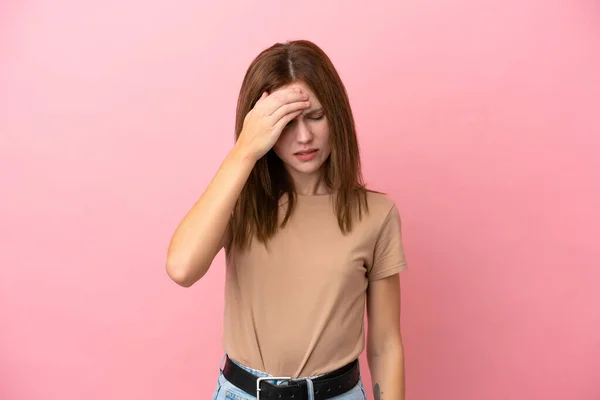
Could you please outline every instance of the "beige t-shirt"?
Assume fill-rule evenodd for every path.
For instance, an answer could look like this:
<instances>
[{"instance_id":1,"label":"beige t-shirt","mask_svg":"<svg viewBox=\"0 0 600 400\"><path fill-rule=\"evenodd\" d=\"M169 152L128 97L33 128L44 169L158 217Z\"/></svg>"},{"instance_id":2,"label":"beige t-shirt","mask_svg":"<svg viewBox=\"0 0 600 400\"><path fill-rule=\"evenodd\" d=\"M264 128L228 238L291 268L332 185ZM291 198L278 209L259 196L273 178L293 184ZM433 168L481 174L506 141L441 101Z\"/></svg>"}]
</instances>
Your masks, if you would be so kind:
<instances>
[{"instance_id":1,"label":"beige t-shirt","mask_svg":"<svg viewBox=\"0 0 600 400\"><path fill-rule=\"evenodd\" d=\"M346 364L359 356L364 348L364 316L368 283L397 273L407 268L401 237L400 218L394 202L385 195L368 192L369 214L364 214L360 223L356 217L351 234L344 236L340 230L332 203L332 195L312 196L299 196L293 213L287 225L268 242L268 250L255 239L248 250L231 249L226 256L226 272L223 347L231 358L247 366L278 376L305 377L331 371Z\"/></svg>"}]
</instances>

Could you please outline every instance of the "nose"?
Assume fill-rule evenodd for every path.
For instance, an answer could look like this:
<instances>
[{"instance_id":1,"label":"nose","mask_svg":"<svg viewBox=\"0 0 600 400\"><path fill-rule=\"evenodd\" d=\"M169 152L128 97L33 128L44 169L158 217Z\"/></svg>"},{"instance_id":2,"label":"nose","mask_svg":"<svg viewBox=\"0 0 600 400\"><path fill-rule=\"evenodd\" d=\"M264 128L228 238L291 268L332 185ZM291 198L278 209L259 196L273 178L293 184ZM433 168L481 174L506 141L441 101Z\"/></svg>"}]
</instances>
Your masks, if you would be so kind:
<instances>
[{"instance_id":1,"label":"nose","mask_svg":"<svg viewBox=\"0 0 600 400\"><path fill-rule=\"evenodd\" d=\"M297 123L296 138L297 142L303 144L311 142L313 139L313 135L308 126L305 122L301 120Z\"/></svg>"}]
</instances>

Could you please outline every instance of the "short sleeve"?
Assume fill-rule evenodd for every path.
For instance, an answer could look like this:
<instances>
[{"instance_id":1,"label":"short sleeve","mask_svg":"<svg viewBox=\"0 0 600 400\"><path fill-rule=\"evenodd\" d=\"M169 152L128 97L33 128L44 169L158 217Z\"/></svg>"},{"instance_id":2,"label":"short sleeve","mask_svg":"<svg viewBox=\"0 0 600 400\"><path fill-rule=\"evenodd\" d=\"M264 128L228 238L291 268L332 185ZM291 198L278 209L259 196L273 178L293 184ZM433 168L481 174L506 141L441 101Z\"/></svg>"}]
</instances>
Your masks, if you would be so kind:
<instances>
[{"instance_id":1,"label":"short sleeve","mask_svg":"<svg viewBox=\"0 0 600 400\"><path fill-rule=\"evenodd\" d=\"M407 269L407 264L402 239L400 215L395 204L388 213L382 224L374 248L373 259L371 267L368 273L368 280L373 281L388 277Z\"/></svg>"}]
</instances>

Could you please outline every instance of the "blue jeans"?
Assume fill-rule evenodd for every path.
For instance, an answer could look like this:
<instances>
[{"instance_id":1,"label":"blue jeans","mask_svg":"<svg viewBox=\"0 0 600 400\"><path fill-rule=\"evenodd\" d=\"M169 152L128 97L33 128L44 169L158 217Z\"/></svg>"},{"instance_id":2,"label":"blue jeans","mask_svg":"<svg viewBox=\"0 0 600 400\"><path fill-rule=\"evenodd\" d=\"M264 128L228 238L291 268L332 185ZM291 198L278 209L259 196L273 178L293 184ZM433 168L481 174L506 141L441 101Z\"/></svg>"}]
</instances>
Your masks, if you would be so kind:
<instances>
[{"instance_id":1,"label":"blue jeans","mask_svg":"<svg viewBox=\"0 0 600 400\"><path fill-rule=\"evenodd\" d=\"M224 376L221 370L213 396L211 400L255 400L256 397L247 393L231 384ZM356 386L347 392L339 396L334 397L330 400L365 400L367 399L362 381L360 378ZM314 400L313 386L312 379L316 379L319 375L309 377L293 379L292 382L307 381L309 400ZM248 367L232 360L236 364L247 371L259 377L273 376L266 373ZM287 385L290 381L285 380L281 381L268 381L277 385Z\"/></svg>"}]
</instances>

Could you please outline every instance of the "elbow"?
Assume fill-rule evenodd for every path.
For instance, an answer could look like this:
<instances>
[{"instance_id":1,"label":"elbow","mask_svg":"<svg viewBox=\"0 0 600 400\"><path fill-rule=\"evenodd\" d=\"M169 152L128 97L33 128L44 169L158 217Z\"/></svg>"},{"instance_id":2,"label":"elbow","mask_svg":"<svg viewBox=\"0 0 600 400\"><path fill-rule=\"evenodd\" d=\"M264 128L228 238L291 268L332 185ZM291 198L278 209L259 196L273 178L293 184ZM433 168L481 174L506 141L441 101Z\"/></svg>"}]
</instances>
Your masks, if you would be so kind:
<instances>
[{"instance_id":1,"label":"elbow","mask_svg":"<svg viewBox=\"0 0 600 400\"><path fill-rule=\"evenodd\" d=\"M201 277L196 275L192 273L193 269L188 263L177 260L172 257L168 257L166 264L166 270L167 274L170 278L172 280L180 286L187 288L191 287L194 283L198 281Z\"/></svg>"},{"instance_id":2,"label":"elbow","mask_svg":"<svg viewBox=\"0 0 600 400\"><path fill-rule=\"evenodd\" d=\"M369 336L367 346L367 357L370 359L380 358L386 356L402 356L404 352L404 347L402 337L399 332L392 331L387 335L380 336L376 338L372 335Z\"/></svg>"}]
</instances>

